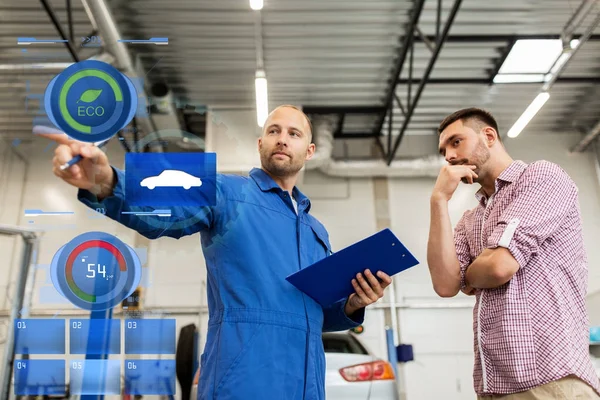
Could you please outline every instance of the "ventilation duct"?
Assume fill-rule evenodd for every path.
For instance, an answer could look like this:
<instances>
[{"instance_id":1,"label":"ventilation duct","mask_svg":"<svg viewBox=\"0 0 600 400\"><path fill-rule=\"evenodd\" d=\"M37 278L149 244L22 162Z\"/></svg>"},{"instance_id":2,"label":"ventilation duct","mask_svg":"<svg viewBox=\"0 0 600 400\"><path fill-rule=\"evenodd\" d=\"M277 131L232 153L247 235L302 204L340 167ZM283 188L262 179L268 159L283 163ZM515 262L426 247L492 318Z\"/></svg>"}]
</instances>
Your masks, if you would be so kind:
<instances>
[{"instance_id":1,"label":"ventilation duct","mask_svg":"<svg viewBox=\"0 0 600 400\"><path fill-rule=\"evenodd\" d=\"M121 37L112 14L104 0L82 0L85 9L92 24L96 26L107 51L114 56L116 65L120 70L133 80L138 92L138 97L139 107L147 106L148 95L140 78L144 76L144 72L135 66L131 56L125 44L119 41ZM160 96L156 96L161 105L159 118L151 115L147 117L136 115L137 124L146 135L159 130L177 128L181 127L176 115L173 103L167 103L163 100L170 94L168 88L163 84L151 85L150 90L156 90ZM162 152L162 146L155 141L149 145L150 150L154 152Z\"/></svg>"},{"instance_id":2,"label":"ventilation duct","mask_svg":"<svg viewBox=\"0 0 600 400\"><path fill-rule=\"evenodd\" d=\"M384 160L352 161L333 161L334 131L335 116L324 116L313 121L314 137L314 142L316 146L316 151L312 159L306 163L306 170L313 170L317 169L329 176L340 177L359 177L363 178L378 177L404 177L408 178L437 177L441 167L447 163L442 157L435 155L406 160L394 160L390 167Z\"/></svg>"}]
</instances>

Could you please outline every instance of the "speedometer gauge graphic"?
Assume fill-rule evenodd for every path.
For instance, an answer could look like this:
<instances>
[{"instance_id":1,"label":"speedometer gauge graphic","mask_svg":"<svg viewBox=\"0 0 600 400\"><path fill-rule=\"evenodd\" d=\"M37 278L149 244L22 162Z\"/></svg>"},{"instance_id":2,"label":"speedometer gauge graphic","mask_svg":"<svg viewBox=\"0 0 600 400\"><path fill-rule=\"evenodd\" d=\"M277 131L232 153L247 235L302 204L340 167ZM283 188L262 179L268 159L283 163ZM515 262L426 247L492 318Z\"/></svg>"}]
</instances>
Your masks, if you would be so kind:
<instances>
[{"instance_id":1,"label":"speedometer gauge graphic","mask_svg":"<svg viewBox=\"0 0 600 400\"><path fill-rule=\"evenodd\" d=\"M75 306L87 310L93 311L109 309L119 304L126 298L131 295L138 285L141 277L141 263L135 251L117 238L109 234L101 232L89 232L78 236L59 249L53 258L51 266L52 281L56 289Z\"/></svg>"}]
</instances>

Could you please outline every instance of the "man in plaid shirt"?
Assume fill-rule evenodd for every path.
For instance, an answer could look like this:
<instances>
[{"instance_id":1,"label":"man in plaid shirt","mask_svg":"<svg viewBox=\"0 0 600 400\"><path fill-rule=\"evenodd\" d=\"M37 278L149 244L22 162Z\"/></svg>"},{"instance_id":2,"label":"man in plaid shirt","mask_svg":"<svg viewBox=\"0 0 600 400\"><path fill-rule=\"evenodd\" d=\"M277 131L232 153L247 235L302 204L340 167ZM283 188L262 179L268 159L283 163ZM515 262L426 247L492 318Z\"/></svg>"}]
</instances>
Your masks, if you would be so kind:
<instances>
[{"instance_id":1,"label":"man in plaid shirt","mask_svg":"<svg viewBox=\"0 0 600 400\"><path fill-rule=\"evenodd\" d=\"M439 126L439 150L449 163L441 170L431 197L431 221L427 258L434 289L441 297L454 297L459 291L477 297L474 309L474 386L479 399L523 400L528 399L600 399L600 382L589 356L589 330L585 304L588 274L588 262L584 245L577 186L559 166L544 160L529 164L511 159L501 142L496 121L491 114L481 109L469 108L452 113ZM482 186L476 195L479 205L465 213L453 231L448 210L448 203L461 181Z\"/></svg>"}]
</instances>

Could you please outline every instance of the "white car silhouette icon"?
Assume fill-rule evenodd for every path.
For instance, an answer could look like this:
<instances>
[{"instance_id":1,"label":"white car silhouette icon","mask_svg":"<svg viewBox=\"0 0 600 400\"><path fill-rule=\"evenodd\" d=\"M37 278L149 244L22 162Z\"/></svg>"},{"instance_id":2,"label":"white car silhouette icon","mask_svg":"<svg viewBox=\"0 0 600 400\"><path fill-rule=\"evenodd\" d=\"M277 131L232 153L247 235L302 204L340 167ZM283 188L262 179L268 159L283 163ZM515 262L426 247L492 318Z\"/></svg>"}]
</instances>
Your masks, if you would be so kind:
<instances>
[{"instance_id":1,"label":"white car silhouette icon","mask_svg":"<svg viewBox=\"0 0 600 400\"><path fill-rule=\"evenodd\" d=\"M157 176L147 177L141 181L140 186L145 187L152 190L156 187L181 187L188 191L192 187L200 187L202 183L201 179L193 176L183 171L175 170L165 170Z\"/></svg>"}]
</instances>

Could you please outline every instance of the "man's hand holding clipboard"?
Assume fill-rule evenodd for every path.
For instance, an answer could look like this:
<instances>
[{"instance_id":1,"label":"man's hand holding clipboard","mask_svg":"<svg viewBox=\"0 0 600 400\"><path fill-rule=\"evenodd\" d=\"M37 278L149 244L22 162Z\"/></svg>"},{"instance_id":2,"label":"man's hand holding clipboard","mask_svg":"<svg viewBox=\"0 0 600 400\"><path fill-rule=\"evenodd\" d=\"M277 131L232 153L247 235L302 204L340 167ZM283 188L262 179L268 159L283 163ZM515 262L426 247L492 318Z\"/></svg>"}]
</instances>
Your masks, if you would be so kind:
<instances>
[{"instance_id":1,"label":"man's hand holding clipboard","mask_svg":"<svg viewBox=\"0 0 600 400\"><path fill-rule=\"evenodd\" d=\"M346 311L354 311L373 303L383 296L383 290L392 283L391 276L420 263L388 228L379 232L337 252L285 278L297 288L325 307L348 296ZM375 276L371 271L377 271Z\"/></svg>"},{"instance_id":2,"label":"man's hand holding clipboard","mask_svg":"<svg viewBox=\"0 0 600 400\"><path fill-rule=\"evenodd\" d=\"M351 294L345 306L345 310L346 315L350 316L360 309L374 303L383 297L385 288L389 286L392 282L392 278L381 270L376 273L377 277L367 268L363 273L358 273L354 279L351 282L356 293Z\"/></svg>"}]
</instances>

